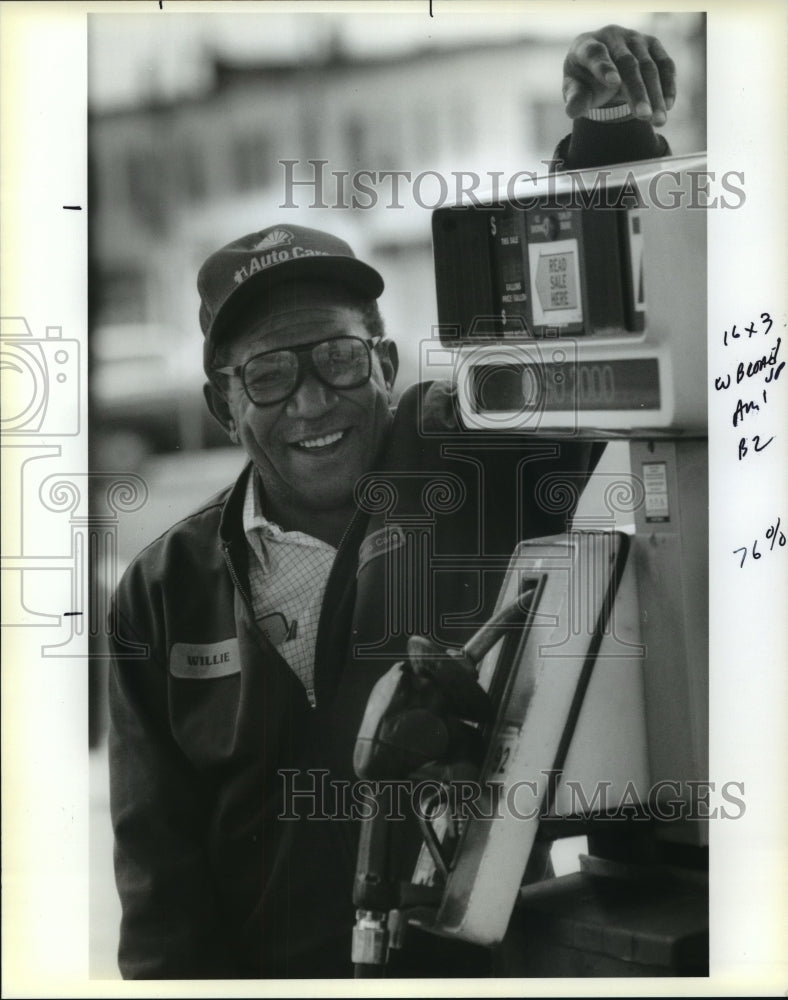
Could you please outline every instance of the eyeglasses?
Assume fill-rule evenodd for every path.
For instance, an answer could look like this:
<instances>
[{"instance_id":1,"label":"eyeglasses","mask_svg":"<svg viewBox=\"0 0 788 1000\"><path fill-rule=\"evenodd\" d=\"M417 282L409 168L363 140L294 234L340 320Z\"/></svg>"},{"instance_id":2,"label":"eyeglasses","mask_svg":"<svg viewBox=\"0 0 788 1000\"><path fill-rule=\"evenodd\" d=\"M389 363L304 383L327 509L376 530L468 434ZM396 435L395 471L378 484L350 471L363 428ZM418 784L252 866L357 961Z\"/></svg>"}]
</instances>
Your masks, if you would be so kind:
<instances>
[{"instance_id":1,"label":"eyeglasses","mask_svg":"<svg viewBox=\"0 0 788 1000\"><path fill-rule=\"evenodd\" d=\"M355 389L367 383L372 375L372 351L383 338L379 337L367 340L352 336L342 336L285 349L277 349L256 354L238 366L214 369L218 373L240 377L246 395L254 405L262 407L282 402L294 394L302 383L308 370L323 384L334 389Z\"/></svg>"}]
</instances>

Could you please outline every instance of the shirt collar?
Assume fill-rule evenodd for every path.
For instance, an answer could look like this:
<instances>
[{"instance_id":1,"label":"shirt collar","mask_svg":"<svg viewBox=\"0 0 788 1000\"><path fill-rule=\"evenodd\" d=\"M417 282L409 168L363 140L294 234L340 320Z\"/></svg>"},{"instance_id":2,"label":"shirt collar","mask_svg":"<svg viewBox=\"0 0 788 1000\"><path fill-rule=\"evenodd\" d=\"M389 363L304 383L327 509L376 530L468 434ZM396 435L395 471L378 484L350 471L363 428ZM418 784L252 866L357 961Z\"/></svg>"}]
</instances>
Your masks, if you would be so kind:
<instances>
[{"instance_id":1,"label":"shirt collar","mask_svg":"<svg viewBox=\"0 0 788 1000\"><path fill-rule=\"evenodd\" d=\"M250 544L257 550L259 542L272 541L291 542L335 549L327 543L309 534L298 531L286 531L274 522L267 519L263 512L262 491L257 470L253 469L248 481L244 498L242 518L244 532Z\"/></svg>"}]
</instances>

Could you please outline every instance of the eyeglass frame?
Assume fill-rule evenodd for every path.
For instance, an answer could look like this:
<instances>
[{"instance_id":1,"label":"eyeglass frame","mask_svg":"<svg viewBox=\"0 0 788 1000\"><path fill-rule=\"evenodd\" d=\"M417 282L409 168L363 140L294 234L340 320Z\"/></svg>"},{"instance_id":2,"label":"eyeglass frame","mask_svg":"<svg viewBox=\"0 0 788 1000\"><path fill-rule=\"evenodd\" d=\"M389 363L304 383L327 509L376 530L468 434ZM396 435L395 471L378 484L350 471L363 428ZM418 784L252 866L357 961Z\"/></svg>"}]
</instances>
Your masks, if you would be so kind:
<instances>
[{"instance_id":1,"label":"eyeglass frame","mask_svg":"<svg viewBox=\"0 0 788 1000\"><path fill-rule=\"evenodd\" d=\"M250 402L259 409L277 405L291 398L298 390L303 383L307 372L311 372L321 384L335 391L342 391L355 389L367 384L371 379L373 370L372 354L384 339L383 335L376 335L370 338L365 338L350 334L341 334L337 336L322 338L293 347L274 348L267 351L257 352L238 365L212 369L213 373L239 377L245 394ZM271 402L262 403L255 400L247 387L244 371L249 364L263 356L276 354L288 352L296 355L298 368L295 384L288 394ZM364 379L347 386L335 386L322 377L312 357L312 351L319 346L337 340L352 340L360 342L367 348L368 372ZM301 354L308 354L309 360L305 365L301 359Z\"/></svg>"}]
</instances>

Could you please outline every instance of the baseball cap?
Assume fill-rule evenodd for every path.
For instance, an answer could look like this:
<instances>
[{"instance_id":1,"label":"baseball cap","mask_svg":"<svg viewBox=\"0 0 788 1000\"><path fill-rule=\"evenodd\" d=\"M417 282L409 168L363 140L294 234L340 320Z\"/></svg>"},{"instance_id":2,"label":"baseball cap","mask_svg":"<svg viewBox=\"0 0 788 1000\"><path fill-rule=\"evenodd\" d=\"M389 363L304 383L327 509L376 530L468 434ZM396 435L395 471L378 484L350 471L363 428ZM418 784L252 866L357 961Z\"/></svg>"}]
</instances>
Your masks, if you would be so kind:
<instances>
[{"instance_id":1,"label":"baseball cap","mask_svg":"<svg viewBox=\"0 0 788 1000\"><path fill-rule=\"evenodd\" d=\"M316 280L336 282L346 286L366 301L379 297L384 287L383 279L377 271L357 258L348 243L333 235L307 227L286 224L275 225L233 241L212 254L199 270L197 285L201 300L200 323L205 339L205 358L209 357L209 345L219 338L230 322L253 307L264 316L266 309L267 293L273 285L286 281Z\"/></svg>"}]
</instances>

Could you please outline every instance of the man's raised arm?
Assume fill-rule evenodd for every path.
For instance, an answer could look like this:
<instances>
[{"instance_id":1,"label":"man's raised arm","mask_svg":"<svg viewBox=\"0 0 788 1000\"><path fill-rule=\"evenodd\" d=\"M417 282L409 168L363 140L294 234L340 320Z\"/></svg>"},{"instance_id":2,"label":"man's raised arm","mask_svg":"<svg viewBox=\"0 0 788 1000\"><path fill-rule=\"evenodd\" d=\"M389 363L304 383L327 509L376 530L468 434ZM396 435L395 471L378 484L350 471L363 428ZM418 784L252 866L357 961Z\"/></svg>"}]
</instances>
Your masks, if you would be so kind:
<instances>
[{"instance_id":1,"label":"man's raised arm","mask_svg":"<svg viewBox=\"0 0 788 1000\"><path fill-rule=\"evenodd\" d=\"M565 59L563 70L563 93L566 112L574 122L573 131L560 142L554 154L553 170L570 170L671 155L668 143L653 129L665 124L676 97L676 67L658 38L615 25L609 25L597 31L581 33L572 43Z\"/></svg>"}]
</instances>

